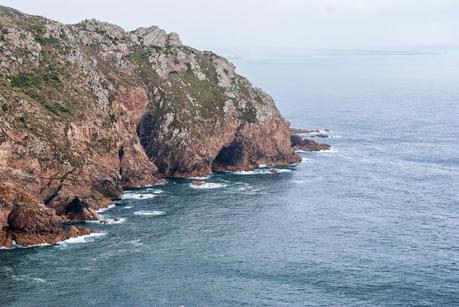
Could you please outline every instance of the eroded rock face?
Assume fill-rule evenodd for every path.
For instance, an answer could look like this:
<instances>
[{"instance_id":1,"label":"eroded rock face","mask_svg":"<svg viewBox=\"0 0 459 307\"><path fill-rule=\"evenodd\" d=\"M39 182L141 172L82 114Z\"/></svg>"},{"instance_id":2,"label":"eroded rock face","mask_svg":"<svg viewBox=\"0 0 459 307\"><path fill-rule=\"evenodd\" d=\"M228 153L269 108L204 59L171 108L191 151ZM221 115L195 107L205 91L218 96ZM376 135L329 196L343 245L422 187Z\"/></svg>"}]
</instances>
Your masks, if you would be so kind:
<instances>
[{"instance_id":1,"label":"eroded rock face","mask_svg":"<svg viewBox=\"0 0 459 307\"><path fill-rule=\"evenodd\" d=\"M97 213L92 209L89 206L86 202L82 201L79 197L75 197L67 206L65 209L65 215L68 219L76 221L97 220L99 220L99 217Z\"/></svg>"},{"instance_id":2,"label":"eroded rock face","mask_svg":"<svg viewBox=\"0 0 459 307\"><path fill-rule=\"evenodd\" d=\"M283 119L271 98L235 72L235 67L225 59L210 52L202 52L183 45L177 33L168 33L156 26L128 32L117 26L95 20L86 20L78 24L65 25L40 17L26 15L8 8L0 7L0 183L0 202L0 246L10 244L13 239L24 245L55 241L67 237L59 225L63 220L98 219L95 209L104 207L122 196L122 188L158 184L167 176L184 177L208 175L213 170L234 170L251 169L260 164L285 164L299 161L290 144L289 124Z\"/></svg>"},{"instance_id":3,"label":"eroded rock face","mask_svg":"<svg viewBox=\"0 0 459 307\"><path fill-rule=\"evenodd\" d=\"M40 204L24 203L17 203L13 208L8 218L8 234L9 238L18 244L24 246L40 244L53 244L66 238L65 234L61 228L61 223L64 220L55 214L54 210L47 208Z\"/></svg>"}]
</instances>

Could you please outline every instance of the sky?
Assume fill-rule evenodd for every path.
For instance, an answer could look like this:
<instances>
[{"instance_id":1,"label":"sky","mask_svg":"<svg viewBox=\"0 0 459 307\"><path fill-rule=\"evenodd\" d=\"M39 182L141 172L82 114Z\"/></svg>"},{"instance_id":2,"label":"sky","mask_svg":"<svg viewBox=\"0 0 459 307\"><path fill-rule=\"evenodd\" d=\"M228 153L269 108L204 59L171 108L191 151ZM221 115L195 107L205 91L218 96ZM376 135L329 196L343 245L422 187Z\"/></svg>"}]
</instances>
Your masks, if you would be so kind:
<instances>
[{"instance_id":1,"label":"sky","mask_svg":"<svg viewBox=\"0 0 459 307\"><path fill-rule=\"evenodd\" d=\"M177 32L185 44L204 50L212 50L228 55L283 53L300 54L312 49L407 50L433 48L446 48L459 46L459 0L149 0L0 0L0 4L16 8L26 13L43 16L65 23L76 23L84 19L92 18L117 24L129 31L141 26L157 25L169 32Z\"/></svg>"}]
</instances>

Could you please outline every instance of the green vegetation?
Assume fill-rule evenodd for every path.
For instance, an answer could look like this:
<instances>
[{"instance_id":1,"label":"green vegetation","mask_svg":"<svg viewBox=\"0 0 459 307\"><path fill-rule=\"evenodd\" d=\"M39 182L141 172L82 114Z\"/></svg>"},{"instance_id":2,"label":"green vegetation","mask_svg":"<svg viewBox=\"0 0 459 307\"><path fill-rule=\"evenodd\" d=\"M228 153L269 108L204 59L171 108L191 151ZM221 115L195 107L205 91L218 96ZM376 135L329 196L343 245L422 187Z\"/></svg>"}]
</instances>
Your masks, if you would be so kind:
<instances>
[{"instance_id":1,"label":"green vegetation","mask_svg":"<svg viewBox=\"0 0 459 307\"><path fill-rule=\"evenodd\" d=\"M35 40L41 45L46 47L47 46L58 47L60 44L59 40L55 38L39 36L35 36Z\"/></svg>"},{"instance_id":2,"label":"green vegetation","mask_svg":"<svg viewBox=\"0 0 459 307\"><path fill-rule=\"evenodd\" d=\"M257 111L255 107L250 103L247 107L242 110L242 115L244 120L249 123L256 123L257 121Z\"/></svg>"},{"instance_id":3,"label":"green vegetation","mask_svg":"<svg viewBox=\"0 0 459 307\"><path fill-rule=\"evenodd\" d=\"M149 61L149 56L148 52L144 49L140 47L137 47L130 55L130 59L133 63L137 65L139 74L143 77L151 77L154 73L150 62Z\"/></svg>"},{"instance_id":4,"label":"green vegetation","mask_svg":"<svg viewBox=\"0 0 459 307\"><path fill-rule=\"evenodd\" d=\"M40 88L42 84L41 79L35 74L21 72L11 78L11 84L13 87L22 88Z\"/></svg>"},{"instance_id":5,"label":"green vegetation","mask_svg":"<svg viewBox=\"0 0 459 307\"><path fill-rule=\"evenodd\" d=\"M31 98L55 115L67 120L71 120L82 113L81 104L83 100L81 93L82 89L75 87L66 66L58 60L57 55L51 50L42 50L39 57L40 65L31 71L25 72L20 72L10 78L9 86L18 93L22 93Z\"/></svg>"},{"instance_id":6,"label":"green vegetation","mask_svg":"<svg viewBox=\"0 0 459 307\"><path fill-rule=\"evenodd\" d=\"M191 96L195 98L198 102L205 113L216 111L222 111L224 106L225 100L227 99L222 88L218 84L214 82L205 80L201 80L195 75L193 71L187 71L183 77L186 82L189 86ZM207 115L212 115L212 113Z\"/></svg>"},{"instance_id":7,"label":"green vegetation","mask_svg":"<svg viewBox=\"0 0 459 307\"><path fill-rule=\"evenodd\" d=\"M46 108L52 112L53 113L57 115L61 115L63 113L71 113L69 109L65 106L59 103L53 103L55 104L47 105L46 104Z\"/></svg>"},{"instance_id":8,"label":"green vegetation","mask_svg":"<svg viewBox=\"0 0 459 307\"><path fill-rule=\"evenodd\" d=\"M29 31L31 32L35 35L41 36L46 33L45 23L43 20L38 17L36 18L34 18L28 19L25 25L25 28Z\"/></svg>"}]
</instances>

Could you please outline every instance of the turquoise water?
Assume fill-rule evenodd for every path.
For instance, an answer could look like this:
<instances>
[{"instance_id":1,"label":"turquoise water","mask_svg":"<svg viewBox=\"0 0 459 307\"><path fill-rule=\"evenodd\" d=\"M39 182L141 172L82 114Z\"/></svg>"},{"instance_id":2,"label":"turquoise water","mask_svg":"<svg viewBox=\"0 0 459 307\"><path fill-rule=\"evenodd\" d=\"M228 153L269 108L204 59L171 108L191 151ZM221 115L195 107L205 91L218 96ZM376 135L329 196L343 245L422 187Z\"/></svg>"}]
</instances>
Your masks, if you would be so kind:
<instances>
[{"instance_id":1,"label":"turquoise water","mask_svg":"<svg viewBox=\"0 0 459 307\"><path fill-rule=\"evenodd\" d=\"M121 222L108 225L86 224L103 231L105 235L57 245L0 251L0 305L25 306L60 305L86 305L139 306L147 305L228 306L382 305L420 305L459 306L459 60L454 54L437 54L393 56L338 55L309 57L300 59L256 59L236 61L238 70L274 96L281 111L298 128L330 128L334 137L324 140L332 145L333 151L305 154L302 163L285 169L283 173L216 174L205 181L219 184L213 189L192 189L188 180L170 181L167 185L127 192L127 197L102 214L107 218L122 217Z\"/></svg>"}]
</instances>

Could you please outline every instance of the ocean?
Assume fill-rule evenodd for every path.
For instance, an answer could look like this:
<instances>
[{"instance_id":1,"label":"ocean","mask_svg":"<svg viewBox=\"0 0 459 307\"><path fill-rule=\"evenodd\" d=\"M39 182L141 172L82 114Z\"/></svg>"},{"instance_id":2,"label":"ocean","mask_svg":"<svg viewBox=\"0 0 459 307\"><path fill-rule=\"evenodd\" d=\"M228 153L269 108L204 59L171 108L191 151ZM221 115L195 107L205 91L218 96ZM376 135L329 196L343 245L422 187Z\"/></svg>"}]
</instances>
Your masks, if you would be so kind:
<instances>
[{"instance_id":1,"label":"ocean","mask_svg":"<svg viewBox=\"0 0 459 307\"><path fill-rule=\"evenodd\" d=\"M207 179L212 184L207 190L190 187L191 180L169 180L166 185L128 191L124 198L102 213L112 224L86 223L88 227L101 230L103 234L71 240L57 245L0 250L0 306L143 306L147 305L170 306L369 306L459 306L459 55L452 51L440 52L342 52L335 52L291 58L251 58L235 60L238 72L272 95L284 116L297 128L321 128L330 130L331 137L317 140L332 145L331 151L302 154L304 161L274 174L264 169L239 174L218 173Z\"/></svg>"}]
</instances>

